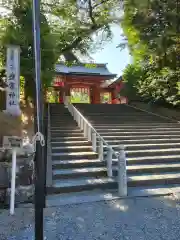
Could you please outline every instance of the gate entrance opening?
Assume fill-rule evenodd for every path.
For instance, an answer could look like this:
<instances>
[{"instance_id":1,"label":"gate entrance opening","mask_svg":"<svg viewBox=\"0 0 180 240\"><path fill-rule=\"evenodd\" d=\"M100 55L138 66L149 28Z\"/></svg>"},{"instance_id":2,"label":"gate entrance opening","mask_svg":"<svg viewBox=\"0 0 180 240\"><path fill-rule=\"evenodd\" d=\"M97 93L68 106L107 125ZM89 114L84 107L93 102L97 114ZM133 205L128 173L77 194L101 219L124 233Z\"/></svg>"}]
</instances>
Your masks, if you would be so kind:
<instances>
[{"instance_id":1,"label":"gate entrance opening","mask_svg":"<svg viewBox=\"0 0 180 240\"><path fill-rule=\"evenodd\" d=\"M90 91L89 87L74 87L70 89L70 99L71 103L90 103Z\"/></svg>"}]
</instances>

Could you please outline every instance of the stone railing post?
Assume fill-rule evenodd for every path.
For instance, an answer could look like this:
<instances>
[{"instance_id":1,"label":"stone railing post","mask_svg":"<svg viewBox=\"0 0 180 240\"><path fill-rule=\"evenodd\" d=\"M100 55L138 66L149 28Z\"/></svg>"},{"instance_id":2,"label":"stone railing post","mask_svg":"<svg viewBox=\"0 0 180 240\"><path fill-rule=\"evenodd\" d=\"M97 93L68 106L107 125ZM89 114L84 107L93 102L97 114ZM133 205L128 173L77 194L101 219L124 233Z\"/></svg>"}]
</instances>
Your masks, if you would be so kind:
<instances>
[{"instance_id":1,"label":"stone railing post","mask_svg":"<svg viewBox=\"0 0 180 240\"><path fill-rule=\"evenodd\" d=\"M79 128L81 125L81 118L79 114L78 113L78 117L77 121Z\"/></svg>"},{"instance_id":2,"label":"stone railing post","mask_svg":"<svg viewBox=\"0 0 180 240\"><path fill-rule=\"evenodd\" d=\"M112 148L113 147L109 146L107 148L107 173L108 177L112 177L113 176L112 165L112 157L113 153Z\"/></svg>"},{"instance_id":3,"label":"stone railing post","mask_svg":"<svg viewBox=\"0 0 180 240\"><path fill-rule=\"evenodd\" d=\"M99 160L103 161L104 157L103 145L103 141L99 138Z\"/></svg>"},{"instance_id":4,"label":"stone railing post","mask_svg":"<svg viewBox=\"0 0 180 240\"><path fill-rule=\"evenodd\" d=\"M92 148L95 153L97 150L97 137L95 132L93 132L92 135Z\"/></svg>"},{"instance_id":5,"label":"stone railing post","mask_svg":"<svg viewBox=\"0 0 180 240\"><path fill-rule=\"evenodd\" d=\"M90 143L92 136L92 131L90 126L88 126L88 132L87 130L88 134L88 140Z\"/></svg>"},{"instance_id":6,"label":"stone railing post","mask_svg":"<svg viewBox=\"0 0 180 240\"><path fill-rule=\"evenodd\" d=\"M80 128L82 132L84 127L84 122L82 116L80 119Z\"/></svg>"},{"instance_id":7,"label":"stone railing post","mask_svg":"<svg viewBox=\"0 0 180 240\"><path fill-rule=\"evenodd\" d=\"M83 131L84 129L84 137L87 137L87 131L88 129L87 128L88 126L85 120L84 121L83 125L84 123Z\"/></svg>"},{"instance_id":8,"label":"stone railing post","mask_svg":"<svg viewBox=\"0 0 180 240\"><path fill-rule=\"evenodd\" d=\"M127 196L127 175L126 162L126 158L124 146L119 146L118 161L118 192L119 196L123 197Z\"/></svg>"}]
</instances>

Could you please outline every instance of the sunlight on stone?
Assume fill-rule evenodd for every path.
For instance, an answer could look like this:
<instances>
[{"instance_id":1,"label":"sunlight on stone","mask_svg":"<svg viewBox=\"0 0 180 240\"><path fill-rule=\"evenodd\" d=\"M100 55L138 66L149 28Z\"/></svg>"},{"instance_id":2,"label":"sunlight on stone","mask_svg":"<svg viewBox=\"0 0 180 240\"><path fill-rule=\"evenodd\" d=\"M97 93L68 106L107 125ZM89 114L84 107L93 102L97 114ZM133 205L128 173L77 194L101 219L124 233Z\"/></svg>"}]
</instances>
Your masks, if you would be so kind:
<instances>
[{"instance_id":1,"label":"sunlight on stone","mask_svg":"<svg viewBox=\"0 0 180 240\"><path fill-rule=\"evenodd\" d=\"M124 204L122 205L121 205L118 203L114 205L115 207L116 208L124 212L125 212L130 208L128 206Z\"/></svg>"}]
</instances>

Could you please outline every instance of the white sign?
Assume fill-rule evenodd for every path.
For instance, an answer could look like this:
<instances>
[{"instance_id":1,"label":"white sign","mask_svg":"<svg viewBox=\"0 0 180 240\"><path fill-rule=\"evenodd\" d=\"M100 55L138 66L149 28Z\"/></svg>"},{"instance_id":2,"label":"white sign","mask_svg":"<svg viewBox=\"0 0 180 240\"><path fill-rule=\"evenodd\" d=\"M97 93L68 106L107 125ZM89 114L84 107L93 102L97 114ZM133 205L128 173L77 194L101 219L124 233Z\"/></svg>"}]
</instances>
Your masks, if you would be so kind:
<instances>
[{"instance_id":1,"label":"white sign","mask_svg":"<svg viewBox=\"0 0 180 240\"><path fill-rule=\"evenodd\" d=\"M22 138L14 136L4 136L3 139L3 148L6 149L15 149L13 148L17 149L21 149L22 147Z\"/></svg>"},{"instance_id":2,"label":"white sign","mask_svg":"<svg viewBox=\"0 0 180 240\"><path fill-rule=\"evenodd\" d=\"M21 113L19 104L20 98L20 50L19 46L13 46L9 45L7 49L7 73L7 86L8 84L6 95L6 112L7 112L15 116L19 116Z\"/></svg>"}]
</instances>

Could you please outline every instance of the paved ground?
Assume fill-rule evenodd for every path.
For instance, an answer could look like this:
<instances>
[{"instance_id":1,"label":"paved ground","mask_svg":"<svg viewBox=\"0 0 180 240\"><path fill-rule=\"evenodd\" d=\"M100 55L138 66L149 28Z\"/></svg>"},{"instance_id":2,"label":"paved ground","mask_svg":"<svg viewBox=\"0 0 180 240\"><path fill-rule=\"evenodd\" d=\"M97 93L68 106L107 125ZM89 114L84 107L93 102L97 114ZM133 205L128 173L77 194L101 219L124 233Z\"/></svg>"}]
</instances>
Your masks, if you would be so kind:
<instances>
[{"instance_id":1,"label":"paved ground","mask_svg":"<svg viewBox=\"0 0 180 240\"><path fill-rule=\"evenodd\" d=\"M79 204L79 205L64 206L57 208L49 208L45 210L45 235L47 240L180 240L180 195L173 195L173 196L157 198L137 198L126 200L119 200L104 202ZM0 216L0 240L33 240L33 222L34 210L25 208L27 209L17 209L15 217L10 217L8 211L1 211Z\"/></svg>"}]
</instances>

